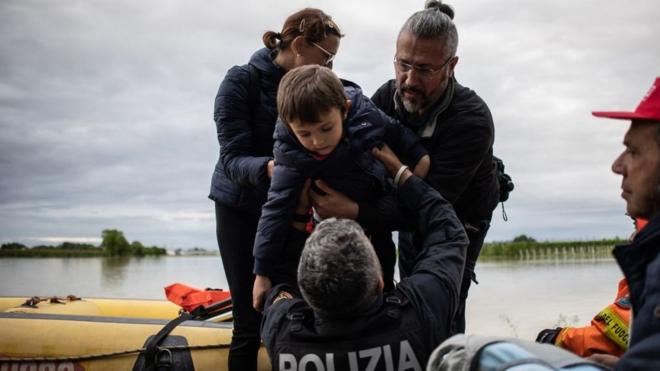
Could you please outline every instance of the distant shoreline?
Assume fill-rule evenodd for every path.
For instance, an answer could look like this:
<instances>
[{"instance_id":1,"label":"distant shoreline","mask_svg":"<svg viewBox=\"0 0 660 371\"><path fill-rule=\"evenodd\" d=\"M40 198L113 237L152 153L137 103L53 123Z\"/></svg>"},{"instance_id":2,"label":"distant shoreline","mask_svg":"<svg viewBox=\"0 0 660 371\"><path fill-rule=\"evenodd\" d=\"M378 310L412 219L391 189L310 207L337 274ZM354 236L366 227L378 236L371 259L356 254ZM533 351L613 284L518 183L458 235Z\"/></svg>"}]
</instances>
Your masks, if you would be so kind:
<instances>
[{"instance_id":1,"label":"distant shoreline","mask_svg":"<svg viewBox=\"0 0 660 371\"><path fill-rule=\"evenodd\" d=\"M188 256L211 255L220 255L217 250L210 251L202 248L197 247L186 250L179 248L172 251L163 247L153 246L145 246L138 241L128 242L122 231L115 229L106 229L102 231L102 241L99 247L89 243L63 242L57 246L47 245L41 245L32 247L16 242L5 243L0 246L0 258L7 257L45 258L50 257L133 257L156 256Z\"/></svg>"},{"instance_id":2,"label":"distant shoreline","mask_svg":"<svg viewBox=\"0 0 660 371\"><path fill-rule=\"evenodd\" d=\"M611 253L614 246L628 242L627 240L616 238L609 239L586 241L566 241L548 242L550 241L539 242L532 239L525 239L517 241L494 242L484 243L480 257L489 258L528 259L554 258L559 257L565 258L606 257L612 257Z\"/></svg>"},{"instance_id":3,"label":"distant shoreline","mask_svg":"<svg viewBox=\"0 0 660 371\"><path fill-rule=\"evenodd\" d=\"M15 250L0 249L0 258L76 258L97 257L116 258L119 256L109 256L103 252L102 248L76 249L64 249L52 247L46 248L31 248ZM218 251L211 251L197 248L188 250L178 249L174 251L159 251L151 253L145 251L144 255L130 255L125 257L161 257L165 256L182 257L205 256L220 256Z\"/></svg>"},{"instance_id":4,"label":"distant shoreline","mask_svg":"<svg viewBox=\"0 0 660 371\"><path fill-rule=\"evenodd\" d=\"M624 243L628 240L615 238L609 239L586 241L575 241L539 242L532 239L525 240L484 243L480 256L484 258L523 259L548 258L560 257L567 258L602 257L611 257L611 251L615 245ZM46 258L57 257L61 258L76 257L109 257L101 247L67 248L60 246L39 246L31 248L3 248L8 245L4 245L0 250L0 258L14 258L18 257L31 258ZM179 249L168 251L162 248L144 248L141 255L130 255L135 257L149 256L219 256L218 251L196 248L187 250Z\"/></svg>"}]
</instances>

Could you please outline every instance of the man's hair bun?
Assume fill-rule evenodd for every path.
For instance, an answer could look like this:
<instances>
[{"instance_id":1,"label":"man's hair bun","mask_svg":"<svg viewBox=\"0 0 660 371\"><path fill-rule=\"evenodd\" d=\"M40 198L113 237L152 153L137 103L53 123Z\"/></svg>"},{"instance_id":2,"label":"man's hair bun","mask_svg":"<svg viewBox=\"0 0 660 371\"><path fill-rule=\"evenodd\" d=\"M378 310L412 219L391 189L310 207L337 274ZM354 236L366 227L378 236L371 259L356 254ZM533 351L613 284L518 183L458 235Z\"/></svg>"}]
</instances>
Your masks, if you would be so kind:
<instances>
[{"instance_id":1,"label":"man's hair bun","mask_svg":"<svg viewBox=\"0 0 660 371\"><path fill-rule=\"evenodd\" d=\"M453 20L454 16L454 11L452 7L446 4L443 4L441 0L426 0L425 5L425 9L434 9L446 14L449 18Z\"/></svg>"}]
</instances>

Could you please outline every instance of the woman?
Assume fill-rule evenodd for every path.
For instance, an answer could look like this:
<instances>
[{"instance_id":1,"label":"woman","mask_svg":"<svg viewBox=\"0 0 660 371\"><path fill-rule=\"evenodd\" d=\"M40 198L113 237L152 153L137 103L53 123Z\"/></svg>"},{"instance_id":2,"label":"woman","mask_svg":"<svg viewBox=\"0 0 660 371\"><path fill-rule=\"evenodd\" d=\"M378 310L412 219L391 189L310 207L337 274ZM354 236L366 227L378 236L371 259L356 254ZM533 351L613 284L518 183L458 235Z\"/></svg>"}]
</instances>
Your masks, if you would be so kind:
<instances>
[{"instance_id":1,"label":"woman","mask_svg":"<svg viewBox=\"0 0 660 371\"><path fill-rule=\"evenodd\" d=\"M264 48L253 53L248 65L232 67L227 73L216 96L214 114L220 148L220 157L213 174L210 197L215 202L216 232L223 264L233 301L234 330L229 353L229 370L256 370L257 352L260 344L259 331L261 316L252 308L252 291L254 279L252 250L261 208L265 201L274 165L272 153L273 133L277 117L276 94L280 80L287 71L302 65L317 64L331 67L342 36L336 24L322 10L307 8L290 15L286 20L281 32L268 31L263 36Z\"/></svg>"}]
</instances>

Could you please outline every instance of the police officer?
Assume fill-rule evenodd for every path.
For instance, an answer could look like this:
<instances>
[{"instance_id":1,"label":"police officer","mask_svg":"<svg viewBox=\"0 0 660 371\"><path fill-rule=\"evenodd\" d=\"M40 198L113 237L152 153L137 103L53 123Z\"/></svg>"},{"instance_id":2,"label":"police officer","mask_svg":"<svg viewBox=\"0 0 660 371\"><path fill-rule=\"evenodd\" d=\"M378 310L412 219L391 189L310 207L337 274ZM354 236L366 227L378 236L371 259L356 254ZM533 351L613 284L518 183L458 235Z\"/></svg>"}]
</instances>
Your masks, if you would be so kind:
<instances>
[{"instance_id":1,"label":"police officer","mask_svg":"<svg viewBox=\"0 0 660 371\"><path fill-rule=\"evenodd\" d=\"M374 155L383 162L394 179L400 204L411 218L415 219L424 238L423 248L416 258L412 274L398 284L395 290L384 294L382 273L373 247L357 223L346 219L330 219L320 223L306 242L298 265L297 278L300 293L292 286L281 284L270 290L266 297L262 327L262 336L275 370L385 370L389 371L422 370L432 350L450 334L450 325L456 309L468 241L463 227L451 205L440 194L410 172L387 146L374 150Z\"/></svg>"}]
</instances>

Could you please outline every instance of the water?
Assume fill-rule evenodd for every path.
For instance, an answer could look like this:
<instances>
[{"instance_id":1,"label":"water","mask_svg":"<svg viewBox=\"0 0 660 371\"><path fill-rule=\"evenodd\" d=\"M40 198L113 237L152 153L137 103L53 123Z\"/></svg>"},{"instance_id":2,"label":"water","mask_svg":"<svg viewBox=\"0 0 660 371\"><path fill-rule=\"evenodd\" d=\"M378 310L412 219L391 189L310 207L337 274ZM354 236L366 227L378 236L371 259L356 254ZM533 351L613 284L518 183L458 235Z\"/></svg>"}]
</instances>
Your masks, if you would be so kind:
<instances>
[{"instance_id":1,"label":"water","mask_svg":"<svg viewBox=\"0 0 660 371\"><path fill-rule=\"evenodd\" d=\"M472 286L468 300L467 317L467 332L472 333L533 339L540 329L568 325L586 325L596 313L613 300L621 274L615 262L610 259L582 260L506 261L484 261L477 264L477 278L480 283ZM64 296L71 294L83 297L139 298L164 299L163 287L175 282L180 282L196 287L228 288L219 256L190 257L98 258L0 258L0 296Z\"/></svg>"},{"instance_id":2,"label":"water","mask_svg":"<svg viewBox=\"0 0 660 371\"><path fill-rule=\"evenodd\" d=\"M120 258L0 258L0 296L64 296L71 294L82 297L135 298L165 299L163 287L178 282L200 288L228 288L219 256L168 257Z\"/></svg>"},{"instance_id":3,"label":"water","mask_svg":"<svg viewBox=\"0 0 660 371\"><path fill-rule=\"evenodd\" d=\"M476 272L479 285L472 285L469 294L467 310L467 332L534 339L537 333L542 329L570 325L583 326L588 324L596 313L614 300L622 273L613 259L567 260L492 262L478 262Z\"/></svg>"}]
</instances>

